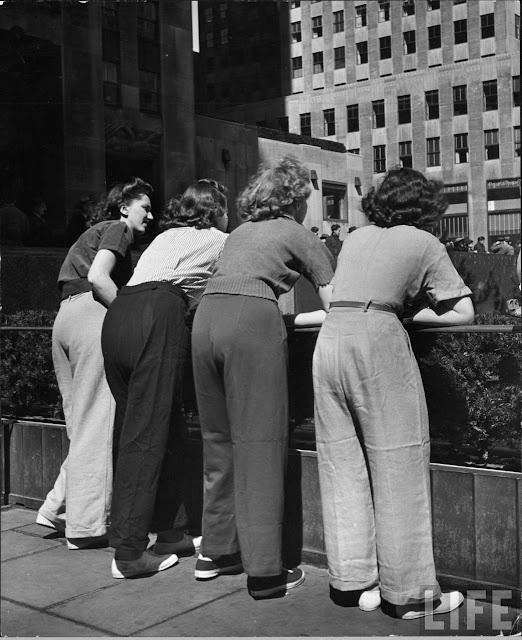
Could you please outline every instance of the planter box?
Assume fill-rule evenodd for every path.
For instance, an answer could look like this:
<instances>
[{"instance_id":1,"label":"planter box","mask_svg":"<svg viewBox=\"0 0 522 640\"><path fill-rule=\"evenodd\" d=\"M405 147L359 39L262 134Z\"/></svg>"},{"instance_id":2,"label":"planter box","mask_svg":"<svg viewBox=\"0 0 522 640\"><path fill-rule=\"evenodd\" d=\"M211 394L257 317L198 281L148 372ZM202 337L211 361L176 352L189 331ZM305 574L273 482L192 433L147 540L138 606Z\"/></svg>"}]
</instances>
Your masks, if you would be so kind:
<instances>
[{"instance_id":1,"label":"planter box","mask_svg":"<svg viewBox=\"0 0 522 640\"><path fill-rule=\"evenodd\" d=\"M439 577L443 583L478 589L510 589L520 596L521 587L522 473L431 464L434 544L435 560ZM68 443L64 425L54 423L3 420L3 430L5 469L5 502L38 509L52 485L67 454ZM291 448L288 465L284 538L285 556L290 560L326 566L316 452ZM193 523L200 523L202 503L202 447L194 424L187 448L187 507Z\"/></svg>"}]
</instances>

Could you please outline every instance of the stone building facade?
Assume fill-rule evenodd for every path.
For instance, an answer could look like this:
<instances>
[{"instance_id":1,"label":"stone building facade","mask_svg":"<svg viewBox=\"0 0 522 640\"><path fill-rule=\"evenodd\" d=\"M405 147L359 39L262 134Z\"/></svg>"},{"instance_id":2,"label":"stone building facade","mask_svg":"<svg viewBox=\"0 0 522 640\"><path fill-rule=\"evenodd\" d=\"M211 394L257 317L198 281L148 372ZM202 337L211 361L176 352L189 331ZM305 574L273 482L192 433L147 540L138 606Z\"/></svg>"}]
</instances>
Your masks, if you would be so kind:
<instances>
[{"instance_id":1,"label":"stone building facade","mask_svg":"<svg viewBox=\"0 0 522 640\"><path fill-rule=\"evenodd\" d=\"M482 234L492 243L497 236L510 235L515 244L520 239L520 0L310 0L280 3L280 10L288 22L289 58L281 73L291 75L291 91L283 98L259 101L218 109L213 115L240 122L249 122L342 142L351 153L362 154L364 191L381 178L385 170L398 164L410 165L443 182L450 202L442 227L450 237L468 235L475 239Z\"/></svg>"}]
</instances>

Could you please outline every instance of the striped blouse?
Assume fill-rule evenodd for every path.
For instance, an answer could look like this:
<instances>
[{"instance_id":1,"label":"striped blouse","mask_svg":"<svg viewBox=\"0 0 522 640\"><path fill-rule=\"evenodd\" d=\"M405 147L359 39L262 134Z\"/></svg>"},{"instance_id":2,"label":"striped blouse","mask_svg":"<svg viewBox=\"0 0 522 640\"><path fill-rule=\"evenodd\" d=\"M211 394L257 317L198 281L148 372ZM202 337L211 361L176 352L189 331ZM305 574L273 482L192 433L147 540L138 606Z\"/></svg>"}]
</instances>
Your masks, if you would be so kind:
<instances>
[{"instance_id":1,"label":"striped blouse","mask_svg":"<svg viewBox=\"0 0 522 640\"><path fill-rule=\"evenodd\" d=\"M191 306L197 303L204 292L207 282L214 270L215 264L221 253L228 235L213 227L208 229L197 229L193 227L181 227L169 229L158 235L140 257L133 274L127 286L132 286L152 281L164 281L181 287L189 297Z\"/></svg>"}]
</instances>

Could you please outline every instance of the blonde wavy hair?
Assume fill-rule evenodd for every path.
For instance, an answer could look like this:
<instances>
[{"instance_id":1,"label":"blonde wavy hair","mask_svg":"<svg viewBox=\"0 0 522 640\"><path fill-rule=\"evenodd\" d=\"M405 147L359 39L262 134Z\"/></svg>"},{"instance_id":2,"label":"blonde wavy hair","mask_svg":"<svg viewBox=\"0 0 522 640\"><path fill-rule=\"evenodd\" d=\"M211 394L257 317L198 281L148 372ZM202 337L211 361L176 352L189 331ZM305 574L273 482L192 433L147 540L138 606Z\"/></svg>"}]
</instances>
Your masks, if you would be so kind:
<instances>
[{"instance_id":1,"label":"blonde wavy hair","mask_svg":"<svg viewBox=\"0 0 522 640\"><path fill-rule=\"evenodd\" d=\"M258 221L277 218L290 214L289 210L292 204L306 200L311 192L309 169L294 157L289 155L284 157L271 167L262 165L246 187L238 196L236 201L238 214L243 221Z\"/></svg>"}]
</instances>

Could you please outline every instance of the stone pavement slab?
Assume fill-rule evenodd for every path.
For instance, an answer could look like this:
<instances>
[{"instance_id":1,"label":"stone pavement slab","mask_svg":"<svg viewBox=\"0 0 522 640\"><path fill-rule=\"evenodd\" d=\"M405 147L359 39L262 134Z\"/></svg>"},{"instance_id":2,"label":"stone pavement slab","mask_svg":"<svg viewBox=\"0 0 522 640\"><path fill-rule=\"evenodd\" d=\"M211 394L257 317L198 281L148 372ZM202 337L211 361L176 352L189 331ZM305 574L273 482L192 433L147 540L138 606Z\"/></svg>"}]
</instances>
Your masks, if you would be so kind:
<instances>
[{"instance_id":1,"label":"stone pavement slab","mask_svg":"<svg viewBox=\"0 0 522 640\"><path fill-rule=\"evenodd\" d=\"M44 637L102 637L106 635L102 632L43 612L3 600L1 606L2 636L7 637L33 637L37 636Z\"/></svg>"},{"instance_id":2,"label":"stone pavement slab","mask_svg":"<svg viewBox=\"0 0 522 640\"><path fill-rule=\"evenodd\" d=\"M176 566L154 575L137 579L113 580L113 586L78 597L48 609L56 613L83 623L89 623L94 619L98 619L98 625L109 632L121 635L130 635L196 608L206 607L209 603L241 590L247 599L245 574L234 576L223 576L216 580L201 582L194 579L194 571L196 560L195 556L191 558L182 558ZM110 571L110 564L106 564L106 570Z\"/></svg>"},{"instance_id":3,"label":"stone pavement slab","mask_svg":"<svg viewBox=\"0 0 522 640\"><path fill-rule=\"evenodd\" d=\"M18 529L14 530L10 530L2 532L1 557L1 561L8 560L62 545L59 541L25 535Z\"/></svg>"},{"instance_id":4,"label":"stone pavement slab","mask_svg":"<svg viewBox=\"0 0 522 640\"><path fill-rule=\"evenodd\" d=\"M13 600L37 607L44 607L62 602L76 596L96 590L113 584L114 580L109 570L108 555L101 550L69 551L61 543L59 547L38 553L2 562L2 573L1 577L2 595Z\"/></svg>"},{"instance_id":5,"label":"stone pavement slab","mask_svg":"<svg viewBox=\"0 0 522 640\"><path fill-rule=\"evenodd\" d=\"M1 531L4 531L26 525L35 522L36 516L36 512L30 510L18 508L2 508L1 511L0 521L1 525Z\"/></svg>"}]
</instances>

